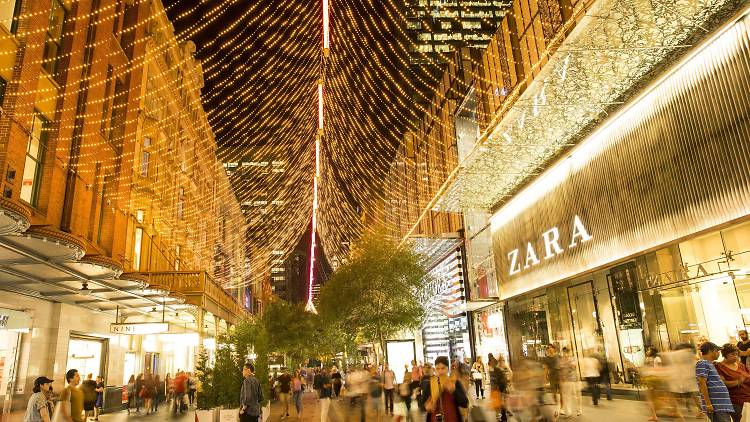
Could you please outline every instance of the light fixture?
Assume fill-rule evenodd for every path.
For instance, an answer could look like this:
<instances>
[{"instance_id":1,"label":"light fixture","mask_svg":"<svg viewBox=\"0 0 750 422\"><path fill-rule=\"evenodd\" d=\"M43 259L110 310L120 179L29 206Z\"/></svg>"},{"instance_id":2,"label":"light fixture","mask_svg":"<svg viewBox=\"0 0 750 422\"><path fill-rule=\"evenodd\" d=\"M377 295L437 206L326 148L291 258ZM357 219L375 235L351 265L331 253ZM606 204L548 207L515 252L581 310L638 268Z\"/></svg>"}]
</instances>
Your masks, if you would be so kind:
<instances>
[{"instance_id":1,"label":"light fixture","mask_svg":"<svg viewBox=\"0 0 750 422\"><path fill-rule=\"evenodd\" d=\"M82 281L82 286L79 292L81 295L88 296L92 294L92 291L88 288L88 284L85 280L83 283Z\"/></svg>"}]
</instances>

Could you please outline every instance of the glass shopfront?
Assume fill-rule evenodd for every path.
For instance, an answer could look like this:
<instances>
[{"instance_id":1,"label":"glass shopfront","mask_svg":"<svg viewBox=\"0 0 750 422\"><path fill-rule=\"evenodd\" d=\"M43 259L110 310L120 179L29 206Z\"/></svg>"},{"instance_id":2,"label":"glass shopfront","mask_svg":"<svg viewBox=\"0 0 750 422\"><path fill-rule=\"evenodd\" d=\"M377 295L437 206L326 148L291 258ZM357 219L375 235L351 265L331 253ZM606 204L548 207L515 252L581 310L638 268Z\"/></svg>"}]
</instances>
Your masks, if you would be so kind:
<instances>
[{"instance_id":1,"label":"glass shopfront","mask_svg":"<svg viewBox=\"0 0 750 422\"><path fill-rule=\"evenodd\" d=\"M505 334L505 328L503 312L503 307L499 305L494 305L485 309L478 311L472 313L474 319L475 341L475 351L477 356L481 356L484 362L487 362L487 356L491 353L495 356L501 356L508 357L508 347Z\"/></svg>"},{"instance_id":2,"label":"glass shopfront","mask_svg":"<svg viewBox=\"0 0 750 422\"><path fill-rule=\"evenodd\" d=\"M737 341L738 330L750 328L750 221L706 234L651 252L643 254L630 261L582 276L512 300L507 303L507 329L512 361L543 356L545 344L554 344L560 350L566 346L579 360L591 353L603 353L610 363L613 383L632 384L635 369L644 364L646 347L653 346L660 351L670 350L680 343L696 344L708 340L720 345Z\"/></svg>"}]
</instances>

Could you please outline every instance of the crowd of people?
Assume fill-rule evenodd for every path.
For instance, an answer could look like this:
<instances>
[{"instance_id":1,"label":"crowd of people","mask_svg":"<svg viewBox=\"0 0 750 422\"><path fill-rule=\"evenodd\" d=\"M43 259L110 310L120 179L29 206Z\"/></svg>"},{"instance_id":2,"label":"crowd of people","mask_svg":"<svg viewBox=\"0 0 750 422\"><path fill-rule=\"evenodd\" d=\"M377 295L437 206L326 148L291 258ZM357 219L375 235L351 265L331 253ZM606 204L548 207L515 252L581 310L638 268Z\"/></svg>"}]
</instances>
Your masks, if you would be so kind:
<instances>
[{"instance_id":1,"label":"crowd of people","mask_svg":"<svg viewBox=\"0 0 750 422\"><path fill-rule=\"evenodd\" d=\"M750 339L746 330L738 332L739 339L737 343L729 343L719 346L702 337L697 346L687 343L679 344L672 350L660 352L653 347L647 347L645 365L639 371L639 382L647 388L650 421L657 421L661 413L682 420L685 412L692 413L697 417L705 416L713 422L740 422L744 413L749 411L744 406L750 407L750 372L746 365L750 350Z\"/></svg>"},{"instance_id":2,"label":"crowd of people","mask_svg":"<svg viewBox=\"0 0 750 422\"><path fill-rule=\"evenodd\" d=\"M105 384L103 376L98 376L94 379L92 374L87 374L84 381L77 369L69 369L65 376L65 388L56 395L52 387L54 380L43 376L36 379L34 384L33 393L28 402L23 422L75 422L98 421L104 405ZM133 408L137 413L144 409L147 415L156 412L162 404L168 403L170 411L174 414L187 412L188 407L195 404L195 394L197 390L197 378L183 371L179 371L172 379L168 373L163 381L159 375L144 374L132 375L124 389L128 415Z\"/></svg>"}]
</instances>

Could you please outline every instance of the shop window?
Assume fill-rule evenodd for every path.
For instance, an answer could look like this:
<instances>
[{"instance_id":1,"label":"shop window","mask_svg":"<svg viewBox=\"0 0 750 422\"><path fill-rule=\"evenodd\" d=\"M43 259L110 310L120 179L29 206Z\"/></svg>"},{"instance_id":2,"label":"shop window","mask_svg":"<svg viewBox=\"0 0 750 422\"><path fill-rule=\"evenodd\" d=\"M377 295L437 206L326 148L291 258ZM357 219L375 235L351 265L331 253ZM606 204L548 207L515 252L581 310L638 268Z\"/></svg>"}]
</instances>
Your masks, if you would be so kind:
<instances>
[{"instance_id":1,"label":"shop window","mask_svg":"<svg viewBox=\"0 0 750 422\"><path fill-rule=\"evenodd\" d=\"M28 142L20 198L33 206L37 206L43 166L43 160L45 152L48 133L48 121L36 110L33 116L31 131Z\"/></svg>"},{"instance_id":2,"label":"shop window","mask_svg":"<svg viewBox=\"0 0 750 422\"><path fill-rule=\"evenodd\" d=\"M740 310L743 320L744 327L750 326L750 222L727 229L721 232L725 247L728 271L731 271L731 276L734 280L735 287L740 305Z\"/></svg>"},{"instance_id":3,"label":"shop window","mask_svg":"<svg viewBox=\"0 0 750 422\"><path fill-rule=\"evenodd\" d=\"M60 0L52 0L48 26L46 35L43 68L51 75L55 74L59 57L61 53L61 47L63 35L65 18L66 18L66 11L63 4Z\"/></svg>"},{"instance_id":4,"label":"shop window","mask_svg":"<svg viewBox=\"0 0 750 422\"><path fill-rule=\"evenodd\" d=\"M21 0L8 0L0 2L0 21L12 34L16 34L18 25L18 20L21 8Z\"/></svg>"},{"instance_id":5,"label":"shop window","mask_svg":"<svg viewBox=\"0 0 750 422\"><path fill-rule=\"evenodd\" d=\"M105 354L105 340L71 337L68 349L68 356L66 368L74 368L78 370L82 380L90 373L94 377L101 375L106 378L105 369L103 365L103 357Z\"/></svg>"}]
</instances>

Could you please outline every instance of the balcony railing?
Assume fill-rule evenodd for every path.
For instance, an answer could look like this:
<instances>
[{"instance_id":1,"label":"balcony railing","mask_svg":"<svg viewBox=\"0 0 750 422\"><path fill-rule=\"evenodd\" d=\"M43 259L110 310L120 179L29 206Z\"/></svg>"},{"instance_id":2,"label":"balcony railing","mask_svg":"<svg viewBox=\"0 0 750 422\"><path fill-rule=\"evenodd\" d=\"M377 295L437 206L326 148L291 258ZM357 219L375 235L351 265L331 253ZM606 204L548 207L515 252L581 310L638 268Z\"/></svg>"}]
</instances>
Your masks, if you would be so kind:
<instances>
[{"instance_id":1,"label":"balcony railing","mask_svg":"<svg viewBox=\"0 0 750 422\"><path fill-rule=\"evenodd\" d=\"M230 323L234 323L236 319L247 312L236 299L228 293L205 271L168 271L142 273L149 278L150 283L167 286L172 291L181 293L187 296L189 302L209 311Z\"/></svg>"}]
</instances>

